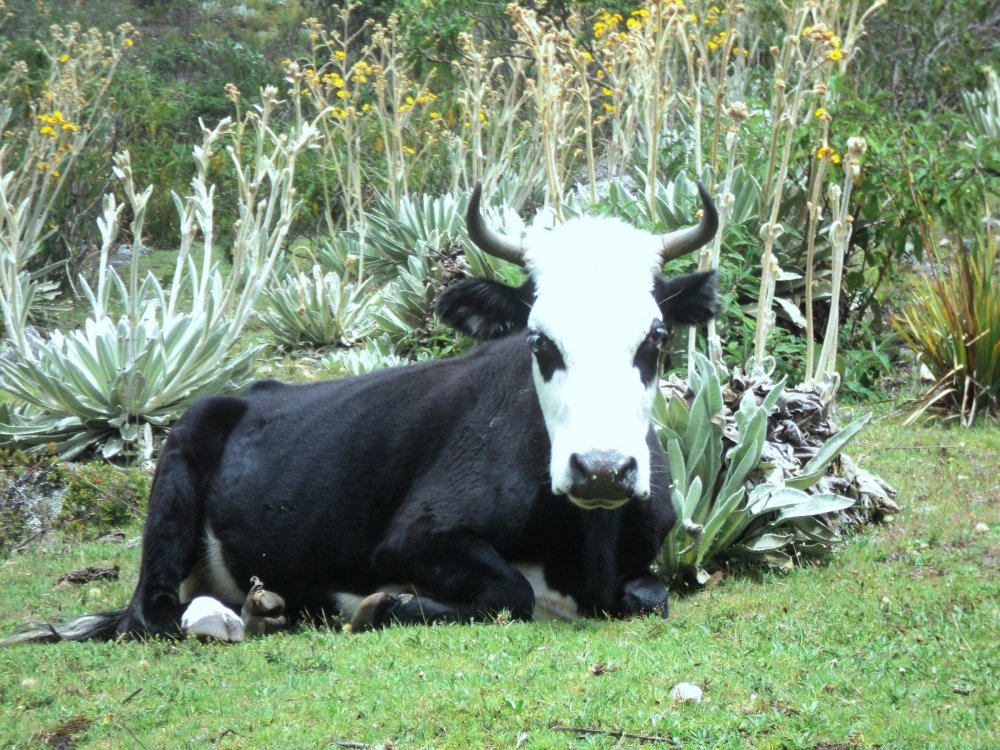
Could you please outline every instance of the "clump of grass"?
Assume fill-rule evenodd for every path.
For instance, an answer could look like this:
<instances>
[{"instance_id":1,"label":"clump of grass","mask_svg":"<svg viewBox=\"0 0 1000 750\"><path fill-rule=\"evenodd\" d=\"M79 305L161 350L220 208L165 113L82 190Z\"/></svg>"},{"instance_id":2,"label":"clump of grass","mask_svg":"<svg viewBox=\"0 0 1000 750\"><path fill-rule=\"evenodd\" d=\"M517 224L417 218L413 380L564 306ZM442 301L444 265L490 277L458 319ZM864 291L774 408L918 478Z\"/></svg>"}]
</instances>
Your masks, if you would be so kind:
<instances>
[{"instance_id":1,"label":"clump of grass","mask_svg":"<svg viewBox=\"0 0 1000 750\"><path fill-rule=\"evenodd\" d=\"M919 354L938 380L906 422L911 424L929 409L943 410L951 418L956 418L965 426L970 426L978 414L997 410L1000 405L1000 275L997 271L999 241L989 232L976 238L966 248L960 237L951 243L953 250L950 256L935 252L935 261L930 274L916 282L913 299L894 322L907 344Z\"/></svg>"}]
</instances>

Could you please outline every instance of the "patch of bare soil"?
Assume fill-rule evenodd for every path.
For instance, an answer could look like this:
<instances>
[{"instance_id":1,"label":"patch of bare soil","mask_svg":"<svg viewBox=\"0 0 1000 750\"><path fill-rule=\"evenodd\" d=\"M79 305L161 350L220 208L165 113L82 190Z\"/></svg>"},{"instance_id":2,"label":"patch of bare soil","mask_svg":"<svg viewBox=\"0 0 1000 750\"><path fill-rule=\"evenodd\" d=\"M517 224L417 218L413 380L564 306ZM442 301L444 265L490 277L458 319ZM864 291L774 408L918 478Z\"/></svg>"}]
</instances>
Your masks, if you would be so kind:
<instances>
[{"instance_id":1,"label":"patch of bare soil","mask_svg":"<svg viewBox=\"0 0 1000 750\"><path fill-rule=\"evenodd\" d=\"M71 750L75 747L80 735L87 731L92 721L81 715L72 718L53 729L45 730L38 733L37 738L40 742L58 750Z\"/></svg>"},{"instance_id":2,"label":"patch of bare soil","mask_svg":"<svg viewBox=\"0 0 1000 750\"><path fill-rule=\"evenodd\" d=\"M111 567L98 567L90 566L69 571L58 578L57 585L63 586L72 585L78 585L104 579L118 579L120 570L118 564Z\"/></svg>"}]
</instances>

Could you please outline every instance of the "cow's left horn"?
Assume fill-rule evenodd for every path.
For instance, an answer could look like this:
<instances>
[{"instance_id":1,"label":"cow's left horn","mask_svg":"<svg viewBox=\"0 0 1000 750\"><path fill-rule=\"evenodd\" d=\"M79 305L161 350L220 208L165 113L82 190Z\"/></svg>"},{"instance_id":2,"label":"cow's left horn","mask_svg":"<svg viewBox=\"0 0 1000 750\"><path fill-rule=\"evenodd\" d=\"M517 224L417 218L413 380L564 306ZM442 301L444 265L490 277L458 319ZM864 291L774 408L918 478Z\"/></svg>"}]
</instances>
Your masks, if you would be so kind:
<instances>
[{"instance_id":1,"label":"cow's left horn","mask_svg":"<svg viewBox=\"0 0 1000 750\"><path fill-rule=\"evenodd\" d=\"M718 229L718 215L712 198L700 180L697 184L702 203L703 215L700 223L696 226L673 232L662 237L662 244L661 259L663 263L694 251L710 242Z\"/></svg>"},{"instance_id":2,"label":"cow's left horn","mask_svg":"<svg viewBox=\"0 0 1000 750\"><path fill-rule=\"evenodd\" d=\"M482 190L482 181L477 181L473 189L467 211L466 217L467 231L470 238L475 245L486 253L522 267L525 265L524 248L520 243L494 233L485 226L480 211L480 202Z\"/></svg>"}]
</instances>

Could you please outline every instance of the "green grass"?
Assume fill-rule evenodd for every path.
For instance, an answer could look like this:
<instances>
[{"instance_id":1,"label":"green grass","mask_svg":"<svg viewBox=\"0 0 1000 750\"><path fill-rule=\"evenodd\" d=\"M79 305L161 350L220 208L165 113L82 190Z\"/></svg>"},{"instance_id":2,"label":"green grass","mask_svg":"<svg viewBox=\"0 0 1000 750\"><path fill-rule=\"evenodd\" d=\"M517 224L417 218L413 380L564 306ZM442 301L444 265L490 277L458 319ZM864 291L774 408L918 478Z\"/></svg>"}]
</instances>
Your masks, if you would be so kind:
<instances>
[{"instance_id":1,"label":"green grass","mask_svg":"<svg viewBox=\"0 0 1000 750\"><path fill-rule=\"evenodd\" d=\"M822 748L827 746L901 748L994 748L1000 745L1000 432L992 425L969 430L904 430L888 418L864 432L852 455L896 486L906 510L892 525L864 530L823 566L784 574L758 573L730 578L713 590L674 599L669 621L548 623L396 629L359 636L305 628L229 647L195 643L101 643L16 647L0 652L0 747L38 746L37 733L80 715L93 722L79 737L82 748L208 746L227 748L326 748L341 740L406 747L513 748L524 733L522 748L638 746L636 740L558 733L549 727L558 724L672 736L686 748ZM62 540L50 552L15 556L0 567L0 621L3 632L27 617L59 619L98 609L125 606L136 577L139 553L122 547ZM59 574L84 564L122 565L121 581L67 591L52 587ZM672 704L669 690L681 680L703 686L707 700L699 705ZM608 669L596 677L590 667L603 662Z\"/></svg>"}]
</instances>

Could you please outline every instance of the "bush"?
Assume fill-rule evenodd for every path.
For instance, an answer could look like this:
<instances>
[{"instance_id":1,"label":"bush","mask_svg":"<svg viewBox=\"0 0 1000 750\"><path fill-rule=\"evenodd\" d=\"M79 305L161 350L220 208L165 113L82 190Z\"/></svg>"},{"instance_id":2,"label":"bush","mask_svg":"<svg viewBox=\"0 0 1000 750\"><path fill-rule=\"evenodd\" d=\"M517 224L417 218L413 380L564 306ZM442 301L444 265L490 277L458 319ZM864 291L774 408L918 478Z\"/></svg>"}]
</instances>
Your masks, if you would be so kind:
<instances>
[{"instance_id":1,"label":"bush","mask_svg":"<svg viewBox=\"0 0 1000 750\"><path fill-rule=\"evenodd\" d=\"M726 397L712 363L698 353L690 377L691 403L678 396L658 402L653 421L668 458L672 481L672 501L678 520L665 541L658 562L658 570L666 579L704 584L710 578L705 566L712 560L741 556L783 568L791 567L794 557L826 555L841 538L834 524L824 518L855 505L856 499L845 494L846 484L835 494L827 482L820 486L830 464L871 417L863 417L830 437L830 426L821 422L810 436L806 419L789 420L789 395L784 393L784 380L771 387L759 404L753 388L738 394L729 384Z\"/></svg>"},{"instance_id":2,"label":"bush","mask_svg":"<svg viewBox=\"0 0 1000 750\"><path fill-rule=\"evenodd\" d=\"M137 467L122 469L108 463L95 461L80 466L69 474L69 479L61 510L55 519L55 525L75 535L80 535L87 531L106 531L127 526L137 519L145 516L151 482L149 475Z\"/></svg>"}]
</instances>

